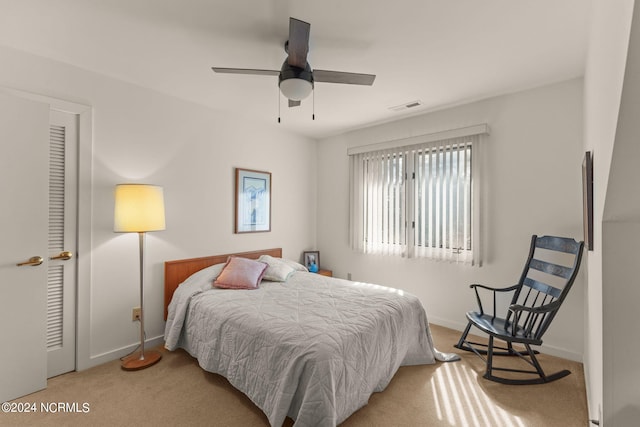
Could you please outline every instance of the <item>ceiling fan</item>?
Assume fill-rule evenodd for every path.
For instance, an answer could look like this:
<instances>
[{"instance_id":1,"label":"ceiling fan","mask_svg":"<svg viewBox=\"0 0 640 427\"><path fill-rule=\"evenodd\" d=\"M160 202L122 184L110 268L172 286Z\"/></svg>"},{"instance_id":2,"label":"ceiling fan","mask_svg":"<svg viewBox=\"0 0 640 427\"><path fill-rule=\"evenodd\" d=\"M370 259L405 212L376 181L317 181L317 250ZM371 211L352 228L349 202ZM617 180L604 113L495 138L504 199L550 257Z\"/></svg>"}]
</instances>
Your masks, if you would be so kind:
<instances>
[{"instance_id":1,"label":"ceiling fan","mask_svg":"<svg viewBox=\"0 0 640 427\"><path fill-rule=\"evenodd\" d=\"M303 100L312 92L315 82L350 84L361 85L372 85L376 76L371 74L365 74L312 69L307 61L309 45L310 24L294 18L290 18L289 27L289 38L285 43L284 48L288 56L280 70L247 69L212 67L213 71L219 73L244 74L278 76L280 92L288 99L289 107L299 106Z\"/></svg>"}]
</instances>

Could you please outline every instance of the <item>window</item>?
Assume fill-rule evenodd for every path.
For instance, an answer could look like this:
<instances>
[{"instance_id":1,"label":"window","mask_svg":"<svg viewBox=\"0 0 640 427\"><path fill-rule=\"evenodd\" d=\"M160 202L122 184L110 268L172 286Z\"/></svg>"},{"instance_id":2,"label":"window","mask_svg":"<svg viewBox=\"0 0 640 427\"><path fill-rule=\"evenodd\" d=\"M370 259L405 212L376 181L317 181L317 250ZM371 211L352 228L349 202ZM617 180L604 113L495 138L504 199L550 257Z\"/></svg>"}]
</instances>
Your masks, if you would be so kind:
<instances>
[{"instance_id":1,"label":"window","mask_svg":"<svg viewBox=\"0 0 640 427\"><path fill-rule=\"evenodd\" d=\"M473 195L478 192L478 167L476 158L479 148L480 133L486 133L486 124L481 127L472 127L474 133L445 139L421 137L431 141L419 143L420 137L412 138L404 143L385 143L350 151L351 217L350 225L351 247L363 253L398 255L409 257L422 257L468 263L479 264L479 210ZM449 136L449 132L437 136Z\"/></svg>"}]
</instances>

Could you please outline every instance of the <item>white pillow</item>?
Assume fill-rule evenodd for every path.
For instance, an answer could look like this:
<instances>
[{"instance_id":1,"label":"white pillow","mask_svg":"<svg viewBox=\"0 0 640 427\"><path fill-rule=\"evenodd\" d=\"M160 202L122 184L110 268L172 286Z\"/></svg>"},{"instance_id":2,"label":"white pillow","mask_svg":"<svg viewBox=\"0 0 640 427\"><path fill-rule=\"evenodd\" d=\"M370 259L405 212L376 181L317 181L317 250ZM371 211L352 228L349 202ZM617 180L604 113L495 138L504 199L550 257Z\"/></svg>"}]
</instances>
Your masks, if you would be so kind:
<instances>
[{"instance_id":1,"label":"white pillow","mask_svg":"<svg viewBox=\"0 0 640 427\"><path fill-rule=\"evenodd\" d=\"M277 258L267 255L263 255L259 257L259 261L265 262L268 266L263 278L264 280L280 282L286 282L290 274L296 271L296 269L287 263L281 258Z\"/></svg>"},{"instance_id":2,"label":"white pillow","mask_svg":"<svg viewBox=\"0 0 640 427\"><path fill-rule=\"evenodd\" d=\"M280 258L280 260L293 268L297 271L301 271L308 272L308 268L303 265L295 261L283 258Z\"/></svg>"}]
</instances>

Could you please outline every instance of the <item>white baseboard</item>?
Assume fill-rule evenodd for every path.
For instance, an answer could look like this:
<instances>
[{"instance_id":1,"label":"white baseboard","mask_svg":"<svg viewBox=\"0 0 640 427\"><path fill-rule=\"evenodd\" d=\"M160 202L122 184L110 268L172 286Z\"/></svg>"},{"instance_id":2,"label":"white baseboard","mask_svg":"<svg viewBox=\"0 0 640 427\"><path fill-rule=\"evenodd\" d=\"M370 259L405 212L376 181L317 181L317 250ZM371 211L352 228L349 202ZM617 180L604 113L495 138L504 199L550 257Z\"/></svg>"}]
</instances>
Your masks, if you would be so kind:
<instances>
[{"instance_id":1,"label":"white baseboard","mask_svg":"<svg viewBox=\"0 0 640 427\"><path fill-rule=\"evenodd\" d=\"M96 355L92 355L86 363L77 363L78 371L87 369L116 360L128 355L136 350L140 343L136 343L111 351ZM153 348L164 344L164 335L145 340L145 350Z\"/></svg>"},{"instance_id":2,"label":"white baseboard","mask_svg":"<svg viewBox=\"0 0 640 427\"><path fill-rule=\"evenodd\" d=\"M582 363L583 361L582 354L577 353L563 348L547 345L543 345L540 349L541 353L542 353L570 360Z\"/></svg>"},{"instance_id":3,"label":"white baseboard","mask_svg":"<svg viewBox=\"0 0 640 427\"><path fill-rule=\"evenodd\" d=\"M546 354L582 363L583 361L582 354L559 347L556 346L543 344L539 349L540 352ZM430 323L431 323L462 332L466 328L467 322L452 322L449 320L433 316L430 317ZM437 348L441 351L447 351L440 348Z\"/></svg>"},{"instance_id":4,"label":"white baseboard","mask_svg":"<svg viewBox=\"0 0 640 427\"><path fill-rule=\"evenodd\" d=\"M433 324L445 327L462 332L468 323L465 322L453 322L447 319L442 318L435 316L429 316L429 323L433 323Z\"/></svg>"}]
</instances>

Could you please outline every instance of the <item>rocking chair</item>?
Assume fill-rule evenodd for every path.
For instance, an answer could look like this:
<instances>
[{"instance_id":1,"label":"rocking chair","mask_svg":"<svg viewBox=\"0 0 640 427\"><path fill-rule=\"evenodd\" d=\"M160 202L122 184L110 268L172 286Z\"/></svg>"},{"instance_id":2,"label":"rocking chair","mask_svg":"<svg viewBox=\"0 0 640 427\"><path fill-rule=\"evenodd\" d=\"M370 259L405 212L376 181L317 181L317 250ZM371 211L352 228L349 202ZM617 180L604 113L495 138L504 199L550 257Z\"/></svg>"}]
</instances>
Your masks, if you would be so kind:
<instances>
[{"instance_id":1,"label":"rocking chair","mask_svg":"<svg viewBox=\"0 0 640 427\"><path fill-rule=\"evenodd\" d=\"M536 357L537 352L530 347L542 345L542 339L569 291L577 275L583 250L583 243L567 238L549 236L539 237L532 235L530 250L521 278L517 284L506 288L494 288L478 284L469 285L475 292L479 310L466 313L468 324L455 347L468 351L472 351L486 362L486 371L484 378L505 384L540 384L563 378L571 373L567 369L550 375L546 375ZM536 369L534 370L514 369L494 366L495 355L517 356ZM506 316L498 317L495 304L499 294L513 292L511 302L506 311ZM489 335L487 344L468 341L467 336L472 326ZM493 313L485 313L480 295L479 288L493 295ZM494 371L518 372L517 378L506 378L495 375ZM506 347L494 346L494 338L506 342ZM516 349L514 343L520 344ZM525 377L534 374L533 378Z\"/></svg>"}]
</instances>

